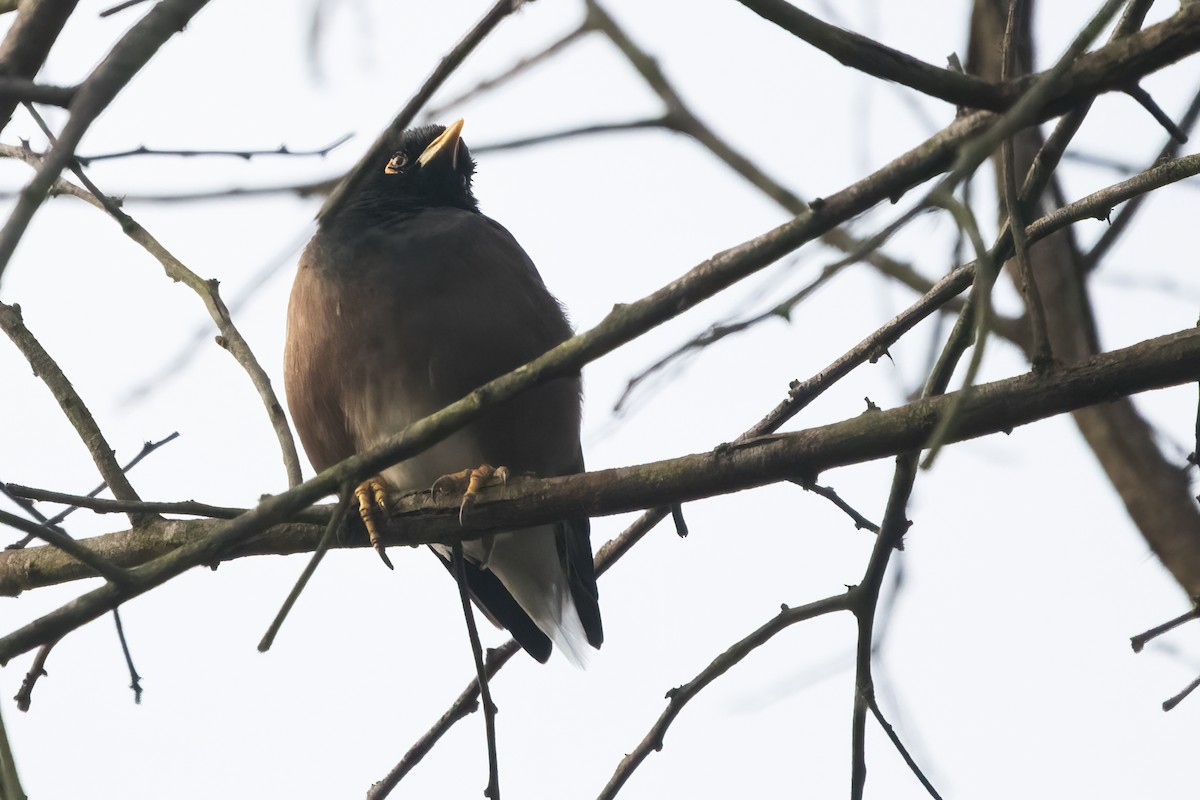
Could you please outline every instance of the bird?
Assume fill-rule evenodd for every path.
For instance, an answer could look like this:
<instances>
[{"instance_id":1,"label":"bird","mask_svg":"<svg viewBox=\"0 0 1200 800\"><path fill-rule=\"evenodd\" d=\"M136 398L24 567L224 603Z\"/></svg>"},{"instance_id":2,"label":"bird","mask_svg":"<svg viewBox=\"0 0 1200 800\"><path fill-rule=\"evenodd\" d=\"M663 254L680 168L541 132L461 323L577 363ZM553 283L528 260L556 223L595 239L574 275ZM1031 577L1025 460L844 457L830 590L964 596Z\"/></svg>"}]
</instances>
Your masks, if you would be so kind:
<instances>
[{"instance_id":1,"label":"bird","mask_svg":"<svg viewBox=\"0 0 1200 800\"><path fill-rule=\"evenodd\" d=\"M507 229L481 212L471 186L476 165L462 136L462 119L448 126L428 125L404 130L389 161L373 166L333 216L325 215L300 258L288 305L284 357L285 396L299 437L313 468L319 472L373 446L483 384L526 363L571 337L572 329L561 304L547 288L529 256ZM545 663L556 645L572 664L581 665L604 641L587 516L579 513L557 523L524 530L499 532L463 544L466 583L473 601L494 624L507 629L530 656ZM505 402L422 453L386 469L354 490L373 544L390 567L377 533L389 493L432 488L464 490L462 510L468 510L482 488L515 473L549 477L580 472L585 468L580 440L582 391L579 375L554 379ZM454 573L451 547L430 545L441 562Z\"/></svg>"}]
</instances>

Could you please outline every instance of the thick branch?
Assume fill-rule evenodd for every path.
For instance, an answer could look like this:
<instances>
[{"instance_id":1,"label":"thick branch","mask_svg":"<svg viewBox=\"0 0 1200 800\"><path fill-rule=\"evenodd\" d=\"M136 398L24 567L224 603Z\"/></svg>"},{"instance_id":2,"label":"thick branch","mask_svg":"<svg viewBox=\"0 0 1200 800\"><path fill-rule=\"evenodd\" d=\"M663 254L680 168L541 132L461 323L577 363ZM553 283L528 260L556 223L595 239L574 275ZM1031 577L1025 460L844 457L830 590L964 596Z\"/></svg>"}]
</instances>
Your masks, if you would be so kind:
<instances>
[{"instance_id":1,"label":"thick branch","mask_svg":"<svg viewBox=\"0 0 1200 800\"><path fill-rule=\"evenodd\" d=\"M618 306L596 327L571 339L537 359L485 385L430 417L417 421L368 452L351 457L285 493L264 499L258 507L235 519L219 525L210 538L183 547L139 569L136 581L118 588L109 585L93 591L9 637L7 646L18 653L28 641L32 647L43 629L70 630L197 565L214 561L225 551L267 528L282 522L349 481L357 482L420 452L473 421L487 409L551 378L574 374L587 364L753 273L834 226L944 169L954 156L957 144L986 124L991 115L984 113L957 122L931 139L865 179L828 198L818 210L810 211L748 242L714 256L660 290L628 306Z\"/></svg>"},{"instance_id":2,"label":"thick branch","mask_svg":"<svg viewBox=\"0 0 1200 800\"><path fill-rule=\"evenodd\" d=\"M844 65L873 76L905 85L930 96L944 100L957 106L998 111L1004 109L1011 100L1002 86L959 72L934 66L861 35L824 22L782 0L738 0L745 6L760 16L831 56Z\"/></svg>"},{"instance_id":3,"label":"thick branch","mask_svg":"<svg viewBox=\"0 0 1200 800\"><path fill-rule=\"evenodd\" d=\"M21 102L32 102L68 108L76 90L75 87L63 87L36 83L27 79L15 77L0 77L0 103L16 105Z\"/></svg>"},{"instance_id":4,"label":"thick branch","mask_svg":"<svg viewBox=\"0 0 1200 800\"><path fill-rule=\"evenodd\" d=\"M960 106L1000 111L1012 106L1042 75L1033 75L1014 81L994 83L933 66L862 36L822 22L782 0L739 0L745 6L849 66L871 75L900 83L932 96ZM1079 58L1074 69L1075 77L1070 86L1061 88L1049 106L1058 115L1088 97L1102 92L1125 89L1140 77L1175 62L1195 51L1200 33L1200 4L1191 4L1183 7L1176 15L1161 23L1113 42Z\"/></svg>"},{"instance_id":5,"label":"thick branch","mask_svg":"<svg viewBox=\"0 0 1200 800\"><path fill-rule=\"evenodd\" d=\"M1189 329L1038 375L1032 373L883 411L870 411L838 423L793 433L764 436L719 446L712 451L647 464L548 479L515 478L507 486L487 490L467 519L466 535L476 537L493 528L522 529L563 518L576 511L598 516L678 503L817 474L833 468L882 458L923 447L947 406L957 402L956 423L946 441L958 441L1010 430L1017 426L1139 392L1200 380L1200 330ZM135 566L165 547L197 547L227 523L206 520L161 522L147 530L118 533L85 540L92 551L119 566ZM464 533L457 520L458 506L451 500L435 501L424 491L398 499L393 513L403 521L403 533L389 532L387 544L452 543ZM63 563L62 558L45 547L0 553L0 593L11 594L31 587L82 577L86 574ZM318 524L274 528L226 554L214 550L211 560L261 554L311 551L322 533ZM21 652L13 636L0 640L0 660ZM363 546L366 541L349 541L334 546ZM157 535L170 541L150 544Z\"/></svg>"},{"instance_id":6,"label":"thick branch","mask_svg":"<svg viewBox=\"0 0 1200 800\"><path fill-rule=\"evenodd\" d=\"M632 304L615 308L600 324L533 361L489 383L432 416L416 422L368 452L348 459L286 493L265 499L258 507L238 518L219 525L213 536L201 543L189 545L138 570L135 586L99 588L0 641L0 659L37 645L44 635L77 627L127 599L145 592L196 565L216 560L221 553L270 526L278 524L348 481L359 481L391 465L413 456L476 419L484 410L552 378L575 374L581 367L679 314L885 199L902 195L906 190L948 167L962 143L984 128L995 116L981 111L957 121L921 145L865 179L825 199L819 206L748 242L714 256L674 282Z\"/></svg>"},{"instance_id":7,"label":"thick branch","mask_svg":"<svg viewBox=\"0 0 1200 800\"><path fill-rule=\"evenodd\" d=\"M0 47L0 64L5 75L12 79L33 79L41 68L50 50L77 4L77 0L26 0L20 4L17 17ZM5 95L0 101L0 130L6 127L20 100L35 98L10 96Z\"/></svg>"},{"instance_id":8,"label":"thick branch","mask_svg":"<svg viewBox=\"0 0 1200 800\"><path fill-rule=\"evenodd\" d=\"M1163 458L1152 430L1130 402L1121 401L1076 412L1074 419L1146 541L1190 597L1200 593L1200 515L1183 471ZM1085 360L1100 349L1098 332L1085 281L1088 264L1069 229L1031 249L1029 254L1046 310L1047 335L1056 358L1066 363ZM1200 27L1200 5L1193 4L1166 22L1136 34L1117 35L1109 45L1078 60L1073 71L1085 82L1097 56L1108 52L1121 59L1122 70L1149 55L1143 49L1147 42L1158 41L1166 50L1175 46L1172 32ZM1035 128L1022 132L1016 140L1018 163L1028 163L1042 144ZM1002 0L977 4L974 24L997 26L1005 11ZM981 69L999 72L984 36L977 37ZM1148 178L1153 169L1138 178Z\"/></svg>"}]
</instances>

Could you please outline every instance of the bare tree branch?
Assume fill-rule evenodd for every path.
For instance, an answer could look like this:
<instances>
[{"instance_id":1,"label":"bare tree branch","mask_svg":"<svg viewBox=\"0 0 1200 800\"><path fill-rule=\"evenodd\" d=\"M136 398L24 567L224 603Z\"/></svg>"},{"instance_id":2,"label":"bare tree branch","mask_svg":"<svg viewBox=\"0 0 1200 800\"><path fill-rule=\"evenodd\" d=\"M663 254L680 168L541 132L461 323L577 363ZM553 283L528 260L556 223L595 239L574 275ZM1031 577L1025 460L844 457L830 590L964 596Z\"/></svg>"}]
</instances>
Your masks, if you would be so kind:
<instances>
[{"instance_id":1,"label":"bare tree branch","mask_svg":"<svg viewBox=\"0 0 1200 800\"><path fill-rule=\"evenodd\" d=\"M79 503L69 503L68 507L57 513L51 518L46 518L27 501L35 499L50 499L45 497L36 498L20 494L16 491L23 487L0 483L0 493L18 502L27 512L36 517L38 521L50 526L58 525L72 513L82 507ZM122 472L126 473L152 452L180 436L177 431L162 440L144 443L143 449L121 468ZM149 508L140 501L111 500L106 502L119 504L122 512L140 512L154 514L159 512ZM107 488L107 483L103 481L86 495L76 498L86 503L92 500ZM9 545L7 549L19 549L28 545L36 536L29 533L25 538L13 544Z\"/></svg>"},{"instance_id":2,"label":"bare tree branch","mask_svg":"<svg viewBox=\"0 0 1200 800\"><path fill-rule=\"evenodd\" d=\"M1200 515L1183 473L1161 456L1152 431L1130 402L1120 401L1077 411L1075 421L1152 550L1191 597L1200 593ZM1087 358L1099 350L1099 337L1085 282L1086 263L1068 229L1029 251L1047 314L1047 334L1056 357L1066 363ZM1072 70L1091 70L1089 63L1104 52L1131 52L1140 49L1140 44L1161 35L1165 26L1194 25L1200 18L1200 5L1192 4L1165 22L1140 32L1117 35L1106 47L1081 57ZM974 25L999 26L1005 4L998 0L977 4ZM1042 145L1035 129L1029 129L1017 137L1017 163L1027 163ZM997 70L999 66L987 61L995 55L985 32L972 37L985 69Z\"/></svg>"},{"instance_id":3,"label":"bare tree branch","mask_svg":"<svg viewBox=\"0 0 1200 800\"><path fill-rule=\"evenodd\" d=\"M4 64L6 76L14 80L32 80L41 68L67 20L74 11L78 0L26 0L21 3L15 20L0 44L0 64ZM30 97L19 97L14 94L0 99L0 131L7 126L19 102Z\"/></svg>"},{"instance_id":4,"label":"bare tree branch","mask_svg":"<svg viewBox=\"0 0 1200 800\"><path fill-rule=\"evenodd\" d=\"M789 398L738 440L740 441L775 430L818 394L863 361L881 356L887 347L923 318L934 311L972 283L973 267L968 265L947 276L927 296L809 381L793 385ZM1027 230L1027 237L1032 242L1047 236L1067 224L1070 219L1101 214L1104 209L1141 191L1147 191L1186 174L1200 172L1200 154L1158 166L1138 177L1092 195L1038 221ZM601 562L605 556L615 559L669 512L665 508L644 515L638 525L600 552ZM17 592L43 583L23 583L26 574L42 572L26 564L14 565L5 578L4 560L0 557L0 594ZM210 506L181 504L150 505L147 509L167 513L188 513L218 516L237 513L237 509L214 509ZM151 553L163 555L151 549L133 563L141 563ZM107 501L93 501L89 506L103 509ZM179 523L172 523L172 536L178 536ZM262 552L299 552L294 549L268 550ZM310 550L317 544L314 540L299 550ZM65 501L80 502L79 498L68 496ZM109 506L115 510L126 510L125 506ZM80 575L60 578L67 581Z\"/></svg>"},{"instance_id":5,"label":"bare tree branch","mask_svg":"<svg viewBox=\"0 0 1200 800\"><path fill-rule=\"evenodd\" d=\"M131 239L140 245L161 264L167 276L188 286L200 296L220 333L216 343L229 352L248 375L263 404L280 447L288 485L295 486L301 482L302 474L298 454L288 422L268 376L234 322L228 308L220 296L217 281L203 279L184 265L136 221L122 210L114 200L99 190L84 173L81 166L73 160L69 165L76 176L109 215L120 224L122 231ZM29 108L30 112L54 146L58 146L52 134L36 110Z\"/></svg>"},{"instance_id":6,"label":"bare tree branch","mask_svg":"<svg viewBox=\"0 0 1200 800\"><path fill-rule=\"evenodd\" d=\"M88 450L99 473L118 499L136 501L140 498L113 455L113 451L87 407L56 363L25 326L19 307L0 303L0 326L29 362L34 372L47 386ZM142 514L134 513L129 516L134 525L151 521Z\"/></svg>"},{"instance_id":7,"label":"bare tree branch","mask_svg":"<svg viewBox=\"0 0 1200 800\"><path fill-rule=\"evenodd\" d=\"M34 537L41 539L82 566L87 568L85 577L100 576L117 583L130 583L130 577L127 572L97 555L87 546L58 529L45 523L32 522L0 509L0 524L25 532ZM17 552L12 549L4 552Z\"/></svg>"},{"instance_id":8,"label":"bare tree branch","mask_svg":"<svg viewBox=\"0 0 1200 800\"><path fill-rule=\"evenodd\" d=\"M5 76L0 76L0 100L6 104L11 102L14 106L21 102L32 102L68 108L76 90L75 87L64 87L39 84L24 78Z\"/></svg>"},{"instance_id":9,"label":"bare tree branch","mask_svg":"<svg viewBox=\"0 0 1200 800\"><path fill-rule=\"evenodd\" d=\"M386 545L449 544L463 538L477 538L494 529L517 530L555 521L577 512L600 516L680 503L806 476L923 447L950 403L958 403L960 412L947 440L955 442L995 433L1117 397L1200 380L1200 330L1189 329L1095 357L1043 375L1028 374L971 388L965 392L924 399L895 409L870 411L842 422L798 432L755 437L717 446L711 451L652 463L547 479L513 477L507 486L488 489L460 526L457 506L452 499L434 499L426 492L410 493L394 500L391 513L404 523L383 535ZM250 554L312 551L321 530L287 527L276 533L261 533L302 507L320 478L276 496L232 521L157 522L148 529L88 539L87 543L119 566L141 565L127 591L135 596L192 566ZM34 586L82 577L42 548L0 552L0 594L12 594ZM37 644L44 633L69 628L83 616L101 613L116 596L104 586L0 642L0 661ZM122 538L144 549L157 529L170 537L170 554L154 558L154 550L114 547ZM333 546L363 546L362 539ZM249 531L261 534L251 541Z\"/></svg>"},{"instance_id":10,"label":"bare tree branch","mask_svg":"<svg viewBox=\"0 0 1200 800\"><path fill-rule=\"evenodd\" d=\"M748 9L831 56L844 65L873 76L908 86L928 95L961 107L1002 111L1012 99L1003 87L957 71L936 67L865 37L823 22L782 0L738 0Z\"/></svg>"},{"instance_id":11,"label":"bare tree branch","mask_svg":"<svg viewBox=\"0 0 1200 800\"><path fill-rule=\"evenodd\" d=\"M483 794L491 800L500 800L500 790L498 774L498 761L495 723L496 707L492 701L486 669L473 611L467 583L467 577L462 542L457 540L452 548L452 558L462 609L466 623L484 713L488 758L489 780Z\"/></svg>"},{"instance_id":12,"label":"bare tree branch","mask_svg":"<svg viewBox=\"0 0 1200 800\"><path fill-rule=\"evenodd\" d=\"M1084 267L1089 272L1094 271L1104 257L1128 227L1144 203L1144 199L1139 198L1133 201L1120 212L1085 256ZM1181 131L1190 131L1200 116L1200 90L1194 96L1191 103L1182 116L1179 125ZM1170 138L1160 152L1154 163L1175 157L1181 147L1178 139Z\"/></svg>"},{"instance_id":13,"label":"bare tree branch","mask_svg":"<svg viewBox=\"0 0 1200 800\"><path fill-rule=\"evenodd\" d=\"M255 157L270 156L309 157L324 157L354 137L349 133L341 136L329 144L315 149L299 150L291 148L284 144L272 149L253 149L233 150L211 149L169 149L149 148L144 145L127 150L83 156L76 156L76 160L84 167L98 161L144 156L163 156L188 158L199 157L233 157L248 161Z\"/></svg>"},{"instance_id":14,"label":"bare tree branch","mask_svg":"<svg viewBox=\"0 0 1200 800\"><path fill-rule=\"evenodd\" d=\"M707 686L787 627L797 623L835 612L848 610L851 606L852 591L794 608L784 606L777 616L735 644L715 659L689 682L667 692L668 705L646 735L633 750L622 759L608 782L598 795L596 800L610 800L615 797L633 773L652 751L661 751L666 731L685 705Z\"/></svg>"},{"instance_id":15,"label":"bare tree branch","mask_svg":"<svg viewBox=\"0 0 1200 800\"><path fill-rule=\"evenodd\" d=\"M19 241L42 202L61 172L71 164L75 149L92 123L124 87L168 39L183 28L191 18L203 8L208 0L161 0L123 36L80 86L72 101L70 116L60 135L57 143L49 152L35 176L23 190L15 206L0 232L0 277L8 265ZM74 2L57 2L58 7L74 7Z\"/></svg>"},{"instance_id":16,"label":"bare tree branch","mask_svg":"<svg viewBox=\"0 0 1200 800\"><path fill-rule=\"evenodd\" d=\"M50 642L40 647L26 675L18 692L14 697L18 710L26 713L31 706L32 693L39 679L49 674L45 669L46 660L57 642Z\"/></svg>"}]
</instances>

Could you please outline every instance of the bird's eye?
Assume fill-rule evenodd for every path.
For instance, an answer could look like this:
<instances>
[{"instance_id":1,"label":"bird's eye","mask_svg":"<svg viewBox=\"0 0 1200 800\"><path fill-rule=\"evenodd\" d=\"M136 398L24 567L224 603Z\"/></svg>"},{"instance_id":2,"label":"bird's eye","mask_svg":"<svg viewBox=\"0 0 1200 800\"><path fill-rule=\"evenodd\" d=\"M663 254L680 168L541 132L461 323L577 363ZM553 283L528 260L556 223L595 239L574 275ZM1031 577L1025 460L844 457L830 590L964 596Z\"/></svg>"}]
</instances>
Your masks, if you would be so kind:
<instances>
[{"instance_id":1,"label":"bird's eye","mask_svg":"<svg viewBox=\"0 0 1200 800\"><path fill-rule=\"evenodd\" d=\"M408 163L408 156L403 152L398 152L392 156L385 168L385 174L398 174Z\"/></svg>"}]
</instances>

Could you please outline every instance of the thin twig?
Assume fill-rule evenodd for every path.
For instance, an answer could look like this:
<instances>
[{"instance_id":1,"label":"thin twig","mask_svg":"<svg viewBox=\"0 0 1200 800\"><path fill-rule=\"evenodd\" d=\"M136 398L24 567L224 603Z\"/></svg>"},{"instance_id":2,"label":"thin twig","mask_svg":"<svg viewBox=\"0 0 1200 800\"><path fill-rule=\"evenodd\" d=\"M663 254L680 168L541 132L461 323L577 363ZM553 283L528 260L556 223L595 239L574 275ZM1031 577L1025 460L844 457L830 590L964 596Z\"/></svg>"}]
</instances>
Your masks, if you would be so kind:
<instances>
[{"instance_id":1,"label":"thin twig","mask_svg":"<svg viewBox=\"0 0 1200 800\"><path fill-rule=\"evenodd\" d=\"M911 524L907 517L907 506L915 484L920 452L918 448L898 454L882 523L863 577L857 588L852 608L858 624L856 648L855 686L851 723L851 800L863 800L866 776L866 711L875 703L872 667L874 652L874 629L880 594L892 553L900 549ZM930 400L944 394L965 346L965 332L971 328L966 311L958 320L950 335L950 343L958 341L958 347L948 343L927 381L923 399ZM966 396L965 389L957 395ZM956 403L951 395L949 403Z\"/></svg>"},{"instance_id":2,"label":"thin twig","mask_svg":"<svg viewBox=\"0 0 1200 800\"><path fill-rule=\"evenodd\" d=\"M883 715L876 698L872 696L869 703L869 707L876 719L887 735L910 769L934 800L941 800L941 797L915 761L896 733L893 727Z\"/></svg>"},{"instance_id":3,"label":"thin twig","mask_svg":"<svg viewBox=\"0 0 1200 800\"><path fill-rule=\"evenodd\" d=\"M1172 697L1162 703L1162 708L1164 712L1171 711L1192 693L1195 689L1200 688L1200 677L1197 677L1182 690Z\"/></svg>"},{"instance_id":4,"label":"thin twig","mask_svg":"<svg viewBox=\"0 0 1200 800\"><path fill-rule=\"evenodd\" d=\"M11 497L46 502L68 504L74 508L83 508L100 514L113 513L145 512L152 514L175 514L220 519L231 519L246 512L246 508L217 506L191 501L166 502L146 501L125 501L66 493L9 483L2 485L2 490Z\"/></svg>"},{"instance_id":5,"label":"thin twig","mask_svg":"<svg viewBox=\"0 0 1200 800\"><path fill-rule=\"evenodd\" d=\"M23 510L37 522L44 525L49 519L37 509L33 501L12 491L10 485L0 481L0 493ZM6 549L19 549L36 537L27 536L26 539L21 540L21 543L7 546Z\"/></svg>"},{"instance_id":6,"label":"thin twig","mask_svg":"<svg viewBox=\"0 0 1200 800\"><path fill-rule=\"evenodd\" d=\"M102 482L85 496L80 497L55 493L40 493L42 497L27 492L39 492L16 484L0 484L0 491L21 505L28 513L35 514L40 522L52 526L58 525L69 515L83 506L73 500L91 501L108 486L106 482ZM111 500L109 511L124 513L130 512L155 514L161 512L140 501ZM174 432L158 442L145 442L142 450L132 459L121 468L126 473L148 455L179 436L179 432ZM71 503L69 506L48 519L36 511L31 502L32 499ZM15 543L8 545L6 549L20 549L26 546L36 538L33 534L28 534L22 539ZM53 499L47 494L58 494L58 499Z\"/></svg>"},{"instance_id":7,"label":"thin twig","mask_svg":"<svg viewBox=\"0 0 1200 800\"><path fill-rule=\"evenodd\" d=\"M113 451L87 407L61 369L26 327L19 307L0 303L0 326L29 362L35 373L47 386L88 450L99 473L119 499L136 501L140 499L113 455ZM150 520L137 513L129 516L134 526Z\"/></svg>"},{"instance_id":8,"label":"thin twig","mask_svg":"<svg viewBox=\"0 0 1200 800\"><path fill-rule=\"evenodd\" d=\"M689 682L666 693L668 705L638 745L621 760L608 782L598 795L596 800L611 800L651 752L661 750L666 731L685 705L714 680L722 675L780 632L794 624L833 612L849 610L851 602L851 592L833 596L795 608L784 606L778 615L718 656Z\"/></svg>"},{"instance_id":9,"label":"thin twig","mask_svg":"<svg viewBox=\"0 0 1200 800\"><path fill-rule=\"evenodd\" d=\"M973 350L962 385L964 389L957 393L927 444L928 450L921 467L931 469L956 422L957 412L963 399L968 397L977 377L989 332L992 313L991 293L998 275L998 260L995 254L999 248L988 249L984 244L974 215L969 206L947 195L943 201L961 230L965 233L976 252L976 273L971 292L958 318L961 326L957 325L947 343L943 358L938 361L939 365L956 364L966 344L973 344Z\"/></svg>"},{"instance_id":10,"label":"thin twig","mask_svg":"<svg viewBox=\"0 0 1200 800\"><path fill-rule=\"evenodd\" d=\"M1188 136L1163 110L1146 90L1139 85L1134 85L1126 90L1127 94L1137 101L1168 133L1174 142L1181 145L1188 141Z\"/></svg>"},{"instance_id":11,"label":"thin twig","mask_svg":"<svg viewBox=\"0 0 1200 800\"><path fill-rule=\"evenodd\" d=\"M238 150L206 149L167 149L149 148L144 145L127 150L84 156L76 156L76 160L84 166L90 166L93 162L141 156L206 157L233 157L248 161L255 157L268 156L324 157L353 138L354 134L348 133L341 136L329 144L319 148L304 150L294 150L283 144L274 149L250 149Z\"/></svg>"},{"instance_id":12,"label":"thin twig","mask_svg":"<svg viewBox=\"0 0 1200 800\"><path fill-rule=\"evenodd\" d=\"M168 358L162 366L125 391L119 401L124 405L143 401L153 393L167 384L187 367L211 342L211 325L201 322L194 326L186 341L180 346L173 357ZM295 267L297 255L311 237L313 224L306 222L301 230L289 241L285 243L256 271L241 282L232 296L227 302L227 308L231 316L238 315L259 290L283 269Z\"/></svg>"},{"instance_id":13,"label":"thin twig","mask_svg":"<svg viewBox=\"0 0 1200 800\"><path fill-rule=\"evenodd\" d=\"M60 177L55 182L48 193L49 197L67 196L82 200L95 207L103 209L102 204L97 200L85 189ZM17 159L36 168L41 164L42 155L34 152L27 142L23 142L21 146L17 146L0 143L0 157ZM9 199L17 195L13 193L0 192L0 198Z\"/></svg>"},{"instance_id":14,"label":"thin twig","mask_svg":"<svg viewBox=\"0 0 1200 800\"><path fill-rule=\"evenodd\" d=\"M471 648L482 702L487 743L489 780L484 795L492 800L500 800L500 790L498 774L498 757L496 740L495 721L496 708L492 700L480 642L468 591L466 571L462 541L457 541L452 548L452 559Z\"/></svg>"},{"instance_id":15,"label":"thin twig","mask_svg":"<svg viewBox=\"0 0 1200 800\"><path fill-rule=\"evenodd\" d=\"M321 539L301 574L257 647L259 652L265 652L269 650L283 623L334 540L343 523L353 495L353 485L347 484L342 491L335 509L329 520Z\"/></svg>"},{"instance_id":16,"label":"thin twig","mask_svg":"<svg viewBox=\"0 0 1200 800\"><path fill-rule=\"evenodd\" d=\"M669 117L658 116L621 122L599 123L490 143L470 148L474 154L515 150L575 138L605 134L657 129L674 130Z\"/></svg>"},{"instance_id":17,"label":"thin twig","mask_svg":"<svg viewBox=\"0 0 1200 800\"><path fill-rule=\"evenodd\" d=\"M142 449L129 461L121 467L122 472L127 474L130 470L155 451L178 438L180 434L176 431L157 441L148 441L144 442ZM47 522L52 525L61 523L67 516L77 510L78 506L70 506L56 514ZM107 488L107 482L102 482L87 494L87 498L94 498Z\"/></svg>"},{"instance_id":18,"label":"thin twig","mask_svg":"<svg viewBox=\"0 0 1200 800\"><path fill-rule=\"evenodd\" d=\"M679 538L687 538L689 531L687 523L683 513L681 504L673 504L670 508L671 515L675 526L676 534Z\"/></svg>"},{"instance_id":19,"label":"thin twig","mask_svg":"<svg viewBox=\"0 0 1200 800\"><path fill-rule=\"evenodd\" d=\"M67 164L78 179L102 205L105 211L118 223L125 234L140 245L161 264L168 277L185 284L200 296L220 332L216 342L229 352L247 373L264 406L281 450L288 486L293 487L301 483L302 475L299 458L289 424L267 374L233 321L230 313L220 296L216 280L204 280L184 265L135 220L123 211L113 199L101 191L87 176L77 161L71 160ZM58 142L35 109L27 105L27 109L56 149Z\"/></svg>"},{"instance_id":20,"label":"thin twig","mask_svg":"<svg viewBox=\"0 0 1200 800\"><path fill-rule=\"evenodd\" d=\"M69 119L34 177L25 187L0 232L0 277L2 275L34 215L61 172L70 165L76 148L93 122L166 41L179 31L207 4L207 0L160 0L150 11L131 27L113 47L101 62L81 84L72 102Z\"/></svg>"},{"instance_id":21,"label":"thin twig","mask_svg":"<svg viewBox=\"0 0 1200 800\"><path fill-rule=\"evenodd\" d=\"M486 92L493 90L501 86L561 52L592 30L586 21L582 24L542 49L520 59L505 71L491 78L481 81L458 95L438 105L428 107L424 113L425 117L432 120L445 116L447 112Z\"/></svg>"},{"instance_id":22,"label":"thin twig","mask_svg":"<svg viewBox=\"0 0 1200 800\"><path fill-rule=\"evenodd\" d=\"M1027 228L1026 235L1031 244L1064 227L1063 222L1068 220L1073 221L1089 218L1104 220L1114 206L1140 197L1161 187L1175 183L1200 173L1200 154L1193 154L1157 164L1128 180L1111 185L1071 203L1060 207L1039 219Z\"/></svg>"},{"instance_id":23,"label":"thin twig","mask_svg":"<svg viewBox=\"0 0 1200 800\"><path fill-rule=\"evenodd\" d=\"M148 1L146 0L124 0L124 1L99 12L98 17L103 18L113 15L122 11Z\"/></svg>"},{"instance_id":24,"label":"thin twig","mask_svg":"<svg viewBox=\"0 0 1200 800\"><path fill-rule=\"evenodd\" d=\"M367 800L383 800L424 757L453 725L475 711L478 706L480 682L474 677L469 684L433 727L417 740L396 765L383 779L372 785L367 793ZM515 640L511 639L496 649L489 649L486 661L487 679L491 679L521 649Z\"/></svg>"},{"instance_id":25,"label":"thin twig","mask_svg":"<svg viewBox=\"0 0 1200 800\"><path fill-rule=\"evenodd\" d=\"M1094 270L1120 237L1129 227L1134 217L1146 200L1140 197L1131 202L1117 214L1092 247L1083 258L1084 270L1089 273ZM1200 117L1200 91L1197 91L1181 119L1178 127L1185 132L1190 131ZM1181 147L1176 139L1169 138L1160 151L1154 163L1174 158Z\"/></svg>"},{"instance_id":26,"label":"thin twig","mask_svg":"<svg viewBox=\"0 0 1200 800\"><path fill-rule=\"evenodd\" d=\"M1131 645L1134 652L1141 652L1147 643L1160 636L1192 620L1200 618L1200 604L1194 605L1191 610L1167 622L1154 627L1140 634L1131 637Z\"/></svg>"},{"instance_id":27,"label":"thin twig","mask_svg":"<svg viewBox=\"0 0 1200 800\"><path fill-rule=\"evenodd\" d=\"M344 176L340 174L331 177L300 180L279 184L250 187L238 187L203 189L173 193L149 192L128 192L121 195L126 202L160 203L181 203L204 202L215 200L238 200L248 198L285 195L302 199L328 195ZM14 195L0 191L0 200L10 199Z\"/></svg>"},{"instance_id":28,"label":"thin twig","mask_svg":"<svg viewBox=\"0 0 1200 800\"><path fill-rule=\"evenodd\" d=\"M881 586L892 552L901 548L905 536L911 524L906 515L907 502L912 492L918 468L919 451L915 450L898 455L892 484L882 524L863 578L858 587L852 608L858 624L856 650L855 686L851 722L851 800L863 800L866 776L866 740L865 727L867 710L874 701L874 684L871 669L874 651L873 636L875 617ZM932 378L931 390L938 388L938 378Z\"/></svg>"},{"instance_id":29,"label":"thin twig","mask_svg":"<svg viewBox=\"0 0 1200 800\"><path fill-rule=\"evenodd\" d=\"M31 706L32 693L39 679L48 674L44 667L48 657L58 640L40 646L33 661L22 682L20 689L14 697L18 710L26 713Z\"/></svg>"},{"instance_id":30,"label":"thin twig","mask_svg":"<svg viewBox=\"0 0 1200 800\"><path fill-rule=\"evenodd\" d=\"M837 507L849 516L853 520L856 530L866 530L878 534L880 530L879 526L868 519L850 505L831 487L821 486L813 482L797 482L804 490L812 492L828 499Z\"/></svg>"},{"instance_id":31,"label":"thin twig","mask_svg":"<svg viewBox=\"0 0 1200 800\"><path fill-rule=\"evenodd\" d=\"M789 320L796 307L814 294L844 268L857 260L852 256L824 267L817 276L796 292L774 304L771 308L741 319L728 319L711 326L706 330L683 343L628 379L625 387L611 408L616 415L624 412L630 399L641 385L676 361L693 354L729 337L748 331L769 320L778 319Z\"/></svg>"},{"instance_id":32,"label":"thin twig","mask_svg":"<svg viewBox=\"0 0 1200 800\"><path fill-rule=\"evenodd\" d=\"M135 704L140 704L143 691L140 681L141 677L135 668L118 608L113 608L113 617L119 641L131 680L130 687L134 692Z\"/></svg>"},{"instance_id":33,"label":"thin twig","mask_svg":"<svg viewBox=\"0 0 1200 800\"><path fill-rule=\"evenodd\" d=\"M383 800L441 739L455 724L477 709L480 682L474 677L447 710L432 727L415 742L389 773L368 791L368 800ZM621 534L608 542L598 550L595 556L596 574L600 577L652 529L670 513L666 507L645 512ZM511 638L498 648L489 650L487 665L489 681L522 648Z\"/></svg>"},{"instance_id":34,"label":"thin twig","mask_svg":"<svg viewBox=\"0 0 1200 800\"><path fill-rule=\"evenodd\" d=\"M616 47L652 90L657 94L667 110L663 120L671 129L690 137L737 174L791 214L798 215L809 209L808 203L770 176L741 152L720 136L691 109L663 72L656 59L640 47L617 22L594 0L588 0L588 15L586 24L602 32ZM873 248L865 247L863 242L840 226L820 234L820 242L847 253L857 254L882 273L911 284L915 271L910 267Z\"/></svg>"}]
</instances>

